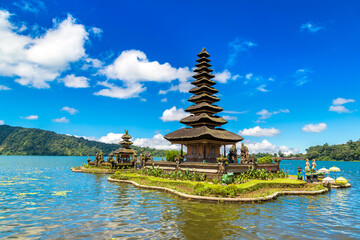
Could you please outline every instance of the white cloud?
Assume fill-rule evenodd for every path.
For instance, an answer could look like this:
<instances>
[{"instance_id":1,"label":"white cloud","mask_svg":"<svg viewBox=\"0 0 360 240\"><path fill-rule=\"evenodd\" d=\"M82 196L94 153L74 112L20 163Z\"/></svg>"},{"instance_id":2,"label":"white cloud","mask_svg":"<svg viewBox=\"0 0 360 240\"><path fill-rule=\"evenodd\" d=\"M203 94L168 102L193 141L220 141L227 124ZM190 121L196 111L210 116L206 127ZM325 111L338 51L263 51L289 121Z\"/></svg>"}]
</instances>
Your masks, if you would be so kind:
<instances>
[{"instance_id":1,"label":"white cloud","mask_svg":"<svg viewBox=\"0 0 360 240\"><path fill-rule=\"evenodd\" d=\"M93 28L90 28L89 32L93 33L95 35L100 37L102 35L103 31L102 29L95 27L91 27Z\"/></svg>"},{"instance_id":2,"label":"white cloud","mask_svg":"<svg viewBox=\"0 0 360 240\"><path fill-rule=\"evenodd\" d=\"M229 45L229 49L230 51L228 60L226 64L226 66L230 67L233 66L237 57L241 52L245 52L247 51L251 48L257 46L257 44L251 41L247 41L242 39L236 38L235 40L230 42Z\"/></svg>"},{"instance_id":3,"label":"white cloud","mask_svg":"<svg viewBox=\"0 0 360 240\"><path fill-rule=\"evenodd\" d=\"M221 117L227 120L232 120L236 121L239 119L235 116L224 115Z\"/></svg>"},{"instance_id":4,"label":"white cloud","mask_svg":"<svg viewBox=\"0 0 360 240\"><path fill-rule=\"evenodd\" d=\"M174 68L168 63L161 64L156 61L150 62L147 57L143 52L136 50L128 50L122 52L120 56L110 65L105 68L103 72L109 79L117 79L128 82L144 82L148 81L161 82L169 82L175 79L187 79L192 74L187 67L178 69Z\"/></svg>"},{"instance_id":5,"label":"white cloud","mask_svg":"<svg viewBox=\"0 0 360 240\"><path fill-rule=\"evenodd\" d=\"M168 99L167 98L163 98L162 100L161 98L161 102L168 102Z\"/></svg>"},{"instance_id":6,"label":"white cloud","mask_svg":"<svg viewBox=\"0 0 360 240\"><path fill-rule=\"evenodd\" d=\"M240 135L247 136L262 137L260 136L272 137L277 135L280 134L280 130L278 129L273 128L275 127L269 128L262 128L258 126L255 126L257 127L246 129L240 130L239 133Z\"/></svg>"},{"instance_id":7,"label":"white cloud","mask_svg":"<svg viewBox=\"0 0 360 240\"><path fill-rule=\"evenodd\" d=\"M0 85L0 90L10 90L12 89L4 85Z\"/></svg>"},{"instance_id":8,"label":"white cloud","mask_svg":"<svg viewBox=\"0 0 360 240\"><path fill-rule=\"evenodd\" d=\"M72 115L73 115L79 112L77 109L66 106L62 108L61 111L65 111L71 114Z\"/></svg>"},{"instance_id":9,"label":"white cloud","mask_svg":"<svg viewBox=\"0 0 360 240\"><path fill-rule=\"evenodd\" d=\"M166 94L171 91L178 91L182 93L188 93L191 88L194 87L189 81L185 81L179 81L179 84L177 85L171 85L171 87L167 90L159 90L159 94Z\"/></svg>"},{"instance_id":10,"label":"white cloud","mask_svg":"<svg viewBox=\"0 0 360 240\"><path fill-rule=\"evenodd\" d=\"M273 114L274 115L281 113L287 113L291 112L287 109L281 109L277 111L269 112L268 110L264 109L263 109L255 114L260 115L260 116L258 120L262 120L270 118Z\"/></svg>"},{"instance_id":11,"label":"white cloud","mask_svg":"<svg viewBox=\"0 0 360 240\"><path fill-rule=\"evenodd\" d=\"M89 82L88 84L89 79L85 77L82 76L78 77L73 74L70 74L63 78L62 80L64 83L66 87L75 88L88 88L89 86Z\"/></svg>"},{"instance_id":12,"label":"white cloud","mask_svg":"<svg viewBox=\"0 0 360 240\"><path fill-rule=\"evenodd\" d=\"M122 142L121 136L122 138L123 134L117 133L109 133L105 136L103 136L97 141L105 143L118 144L121 140Z\"/></svg>"},{"instance_id":13,"label":"white cloud","mask_svg":"<svg viewBox=\"0 0 360 240\"><path fill-rule=\"evenodd\" d=\"M270 90L265 89L266 85L264 84L260 85L258 88L257 86L257 90L261 91L262 92L267 92Z\"/></svg>"},{"instance_id":14,"label":"white cloud","mask_svg":"<svg viewBox=\"0 0 360 240\"><path fill-rule=\"evenodd\" d=\"M37 120L38 119L38 115L28 115L30 116L22 117L21 116L22 119L31 120Z\"/></svg>"},{"instance_id":15,"label":"white cloud","mask_svg":"<svg viewBox=\"0 0 360 240\"><path fill-rule=\"evenodd\" d=\"M327 124L325 123L321 123L317 124L309 124L305 125L302 129L302 131L307 132L319 133L327 129Z\"/></svg>"},{"instance_id":16,"label":"white cloud","mask_svg":"<svg viewBox=\"0 0 360 240\"><path fill-rule=\"evenodd\" d=\"M351 111L345 107L341 105L335 105L337 106L332 105L329 107L329 111L331 111L339 113L350 113L353 111Z\"/></svg>"},{"instance_id":17,"label":"white cloud","mask_svg":"<svg viewBox=\"0 0 360 240\"><path fill-rule=\"evenodd\" d=\"M332 102L333 105L342 105L348 103L355 102L355 100L353 99L338 98L336 98L338 99L334 99Z\"/></svg>"},{"instance_id":18,"label":"white cloud","mask_svg":"<svg viewBox=\"0 0 360 240\"><path fill-rule=\"evenodd\" d=\"M355 100L353 99L337 98L332 101L333 106L332 104L329 108L329 111L331 111L339 113L349 113L354 112L341 105L343 105L349 103L355 102Z\"/></svg>"},{"instance_id":19,"label":"white cloud","mask_svg":"<svg viewBox=\"0 0 360 240\"><path fill-rule=\"evenodd\" d=\"M72 136L78 138L83 138L87 140L94 141L98 141L98 139L97 138L93 136L89 137L85 136L80 136L76 135L66 134L68 136Z\"/></svg>"},{"instance_id":20,"label":"white cloud","mask_svg":"<svg viewBox=\"0 0 360 240\"><path fill-rule=\"evenodd\" d=\"M175 106L171 107L173 108L167 109L163 112L162 117L160 117L161 120L165 122L172 121L178 121L183 118L188 116L191 114L186 113L183 108L179 108L178 110Z\"/></svg>"},{"instance_id":21,"label":"white cloud","mask_svg":"<svg viewBox=\"0 0 360 240\"><path fill-rule=\"evenodd\" d=\"M297 153L300 151L296 148L292 148L285 146L277 146L265 139L261 142L255 142L247 140L243 142L248 148L250 153L276 153L280 150L282 152L286 155L288 155L291 153ZM237 146L238 149L242 148L241 147L241 143L238 143Z\"/></svg>"},{"instance_id":22,"label":"white cloud","mask_svg":"<svg viewBox=\"0 0 360 240\"><path fill-rule=\"evenodd\" d=\"M53 119L54 122L61 123L69 123L69 119L65 118L67 117L63 117L61 118Z\"/></svg>"},{"instance_id":23,"label":"white cloud","mask_svg":"<svg viewBox=\"0 0 360 240\"><path fill-rule=\"evenodd\" d=\"M100 68L104 65L103 64L100 60L92 58L88 58L90 57L86 58L83 60L87 63L85 64L81 67L82 70L86 70L90 68L90 67L93 68L99 69Z\"/></svg>"},{"instance_id":24,"label":"white cloud","mask_svg":"<svg viewBox=\"0 0 360 240\"><path fill-rule=\"evenodd\" d=\"M138 138L133 140L134 145L142 147L148 147L157 149L170 150L175 150L179 149L179 146L177 145L173 145L163 137L163 135L159 133L160 134L157 134L151 138Z\"/></svg>"},{"instance_id":25,"label":"white cloud","mask_svg":"<svg viewBox=\"0 0 360 240\"><path fill-rule=\"evenodd\" d=\"M21 1L17 1L12 4L17 7L18 7L22 10L26 12L31 12L37 14L42 10L45 10L46 7L45 6L44 2L43 2L39 0L26 0L28 1L23 0Z\"/></svg>"},{"instance_id":26,"label":"white cloud","mask_svg":"<svg viewBox=\"0 0 360 240\"><path fill-rule=\"evenodd\" d=\"M171 86L170 90L162 90L158 93L164 94L170 91L188 92L192 85L187 81L193 74L188 67L181 68L174 68L168 63L161 64L156 61L149 61L144 52L137 50L128 50L122 52L113 63L105 67L100 73L107 76L108 79L112 79L121 80L126 87L136 91L128 97L137 97L139 93L146 90L141 83L146 82L169 82L178 79L180 84ZM109 89L115 91L113 90L119 87L113 84L113 89ZM107 94L106 96L112 96L112 94ZM119 91L124 88L117 89Z\"/></svg>"},{"instance_id":27,"label":"white cloud","mask_svg":"<svg viewBox=\"0 0 360 240\"><path fill-rule=\"evenodd\" d=\"M4 125L5 124L4 120L0 120L0 125Z\"/></svg>"},{"instance_id":28,"label":"white cloud","mask_svg":"<svg viewBox=\"0 0 360 240\"><path fill-rule=\"evenodd\" d=\"M322 29L324 28L322 27L310 22L306 23L301 25L301 30L307 30L311 32L317 32Z\"/></svg>"},{"instance_id":29,"label":"white cloud","mask_svg":"<svg viewBox=\"0 0 360 240\"><path fill-rule=\"evenodd\" d=\"M129 83L128 85L124 85L127 87L120 87L113 84L105 81L106 82L98 82L97 84L108 88L104 89L103 89L98 92L95 92L94 95L104 96L121 99L126 99L130 98L139 97L139 93L140 93L146 90L146 87L143 87L143 84L137 83Z\"/></svg>"},{"instance_id":30,"label":"white cloud","mask_svg":"<svg viewBox=\"0 0 360 240\"><path fill-rule=\"evenodd\" d=\"M307 69L299 69L295 72L294 76L296 80L295 83L297 86L301 86L306 83L310 81L311 81L311 80L309 76L312 72L311 70Z\"/></svg>"},{"instance_id":31,"label":"white cloud","mask_svg":"<svg viewBox=\"0 0 360 240\"><path fill-rule=\"evenodd\" d=\"M16 32L16 27L9 21L11 14L4 10L0 10L0 45L0 76L17 77L15 81L22 85L31 86L37 88L49 88L49 82L54 80L65 70L66 70L71 62L76 62L85 55L84 45L88 35L83 25L75 23L75 19L70 15L61 22L54 21L54 26L43 34L34 38L29 36L22 35Z\"/></svg>"},{"instance_id":32,"label":"white cloud","mask_svg":"<svg viewBox=\"0 0 360 240\"><path fill-rule=\"evenodd\" d=\"M218 73L214 73L215 76L214 80L218 81L220 83L226 83L230 78L231 80L231 73L227 70L226 69L222 72Z\"/></svg>"}]
</instances>

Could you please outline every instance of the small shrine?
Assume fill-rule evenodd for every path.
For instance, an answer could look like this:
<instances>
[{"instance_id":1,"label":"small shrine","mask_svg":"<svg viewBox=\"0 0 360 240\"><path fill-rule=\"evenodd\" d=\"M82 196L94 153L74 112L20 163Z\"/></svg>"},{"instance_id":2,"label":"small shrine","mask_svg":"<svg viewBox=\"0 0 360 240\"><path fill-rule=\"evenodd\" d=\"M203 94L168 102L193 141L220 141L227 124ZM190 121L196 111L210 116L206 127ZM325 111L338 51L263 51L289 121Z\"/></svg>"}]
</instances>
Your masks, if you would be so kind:
<instances>
[{"instance_id":1,"label":"small shrine","mask_svg":"<svg viewBox=\"0 0 360 240\"><path fill-rule=\"evenodd\" d=\"M133 138L128 134L128 130L125 130L125 134L121 136L122 140L119 144L121 144L122 148L120 148L111 153L116 156L116 163L126 163L131 162L134 160L136 160L137 152L136 150L130 148L130 146L134 143L129 139Z\"/></svg>"},{"instance_id":2,"label":"small shrine","mask_svg":"<svg viewBox=\"0 0 360 240\"><path fill-rule=\"evenodd\" d=\"M214 115L219 113L223 110L222 108L213 104L221 100L215 95L219 91L213 87L217 83L211 79L216 77L210 73L214 70L212 70L209 58L210 56L208 52L204 49L197 55L198 57L194 76L195 80L191 83L195 86L189 91L193 96L187 101L195 103L184 110L192 114L180 120L180 123L187 125L187 128L183 128L170 133L163 137L173 144L181 144L181 153L184 145L187 147L187 153L185 156L187 162L204 162L215 163L220 156L220 148L224 145L224 156L226 156L226 145L233 145L244 139L236 134L225 130L220 127L228 122L220 116Z\"/></svg>"}]
</instances>

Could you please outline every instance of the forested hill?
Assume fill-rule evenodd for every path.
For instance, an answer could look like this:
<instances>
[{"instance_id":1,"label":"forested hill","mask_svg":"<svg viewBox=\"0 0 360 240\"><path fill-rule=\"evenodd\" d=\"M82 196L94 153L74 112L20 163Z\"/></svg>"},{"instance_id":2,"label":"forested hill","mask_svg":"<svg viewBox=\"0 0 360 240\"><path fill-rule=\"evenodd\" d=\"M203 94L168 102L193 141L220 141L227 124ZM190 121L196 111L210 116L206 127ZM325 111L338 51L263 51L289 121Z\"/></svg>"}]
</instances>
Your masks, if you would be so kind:
<instances>
[{"instance_id":1,"label":"forested hill","mask_svg":"<svg viewBox=\"0 0 360 240\"><path fill-rule=\"evenodd\" d=\"M0 155L37 155L60 156L94 156L98 150L102 150L105 156L107 155L112 151L117 149L121 146L117 144L108 144L95 141L90 141L83 138L77 138L77 137L60 134L55 133L55 132L31 128L14 127L6 125L0 125ZM141 149L145 151L151 152L153 156L160 157L164 157L166 150L158 150L150 148L143 148L135 146L132 146L133 149L137 150L139 155Z\"/></svg>"},{"instance_id":2,"label":"forested hill","mask_svg":"<svg viewBox=\"0 0 360 240\"><path fill-rule=\"evenodd\" d=\"M356 141L351 140L344 144L332 145L325 144L321 146L319 145L307 148L306 150L307 152L306 157L310 159L314 158L318 160L331 161L360 161L360 140Z\"/></svg>"}]
</instances>

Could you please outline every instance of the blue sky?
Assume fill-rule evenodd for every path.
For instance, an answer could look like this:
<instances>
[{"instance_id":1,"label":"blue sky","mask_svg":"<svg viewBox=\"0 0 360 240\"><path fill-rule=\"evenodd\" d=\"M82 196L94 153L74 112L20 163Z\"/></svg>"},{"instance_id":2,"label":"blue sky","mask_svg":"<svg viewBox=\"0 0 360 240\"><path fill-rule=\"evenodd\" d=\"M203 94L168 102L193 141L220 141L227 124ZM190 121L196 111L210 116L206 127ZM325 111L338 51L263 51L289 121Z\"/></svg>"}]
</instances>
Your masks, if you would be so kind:
<instances>
[{"instance_id":1,"label":"blue sky","mask_svg":"<svg viewBox=\"0 0 360 240\"><path fill-rule=\"evenodd\" d=\"M136 144L168 149L173 147L162 136L183 126L177 121L185 114L183 110L191 104L185 100L191 96L188 92L197 54L204 46L210 54L221 100L218 104L225 110L219 114L230 121L223 128L242 135L251 152L303 152L309 146L326 143L336 144L359 139L360 133L359 121L360 35L360 2L353 1L221 1L165 1L41 1L29 0L11 1L5 0L0 3L0 98L1 104L0 123L15 126L32 127L109 142L118 142L123 129L128 129Z\"/></svg>"}]
</instances>

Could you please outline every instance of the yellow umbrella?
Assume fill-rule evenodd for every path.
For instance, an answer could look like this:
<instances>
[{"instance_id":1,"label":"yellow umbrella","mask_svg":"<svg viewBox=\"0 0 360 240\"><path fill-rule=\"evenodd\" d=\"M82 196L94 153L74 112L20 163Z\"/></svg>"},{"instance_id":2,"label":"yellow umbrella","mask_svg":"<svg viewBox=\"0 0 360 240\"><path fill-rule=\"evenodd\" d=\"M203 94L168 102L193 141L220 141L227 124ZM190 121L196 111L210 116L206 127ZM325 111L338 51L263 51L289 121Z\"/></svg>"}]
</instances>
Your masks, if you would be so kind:
<instances>
[{"instance_id":1,"label":"yellow umbrella","mask_svg":"<svg viewBox=\"0 0 360 240\"><path fill-rule=\"evenodd\" d=\"M338 178L337 178L335 182L338 183L342 183L347 184L347 180L345 178L341 177L340 177Z\"/></svg>"},{"instance_id":2,"label":"yellow umbrella","mask_svg":"<svg viewBox=\"0 0 360 240\"><path fill-rule=\"evenodd\" d=\"M334 166L330 168L329 171L335 172L340 172L341 170L337 167ZM335 174L335 180L336 178L336 173Z\"/></svg>"}]
</instances>

